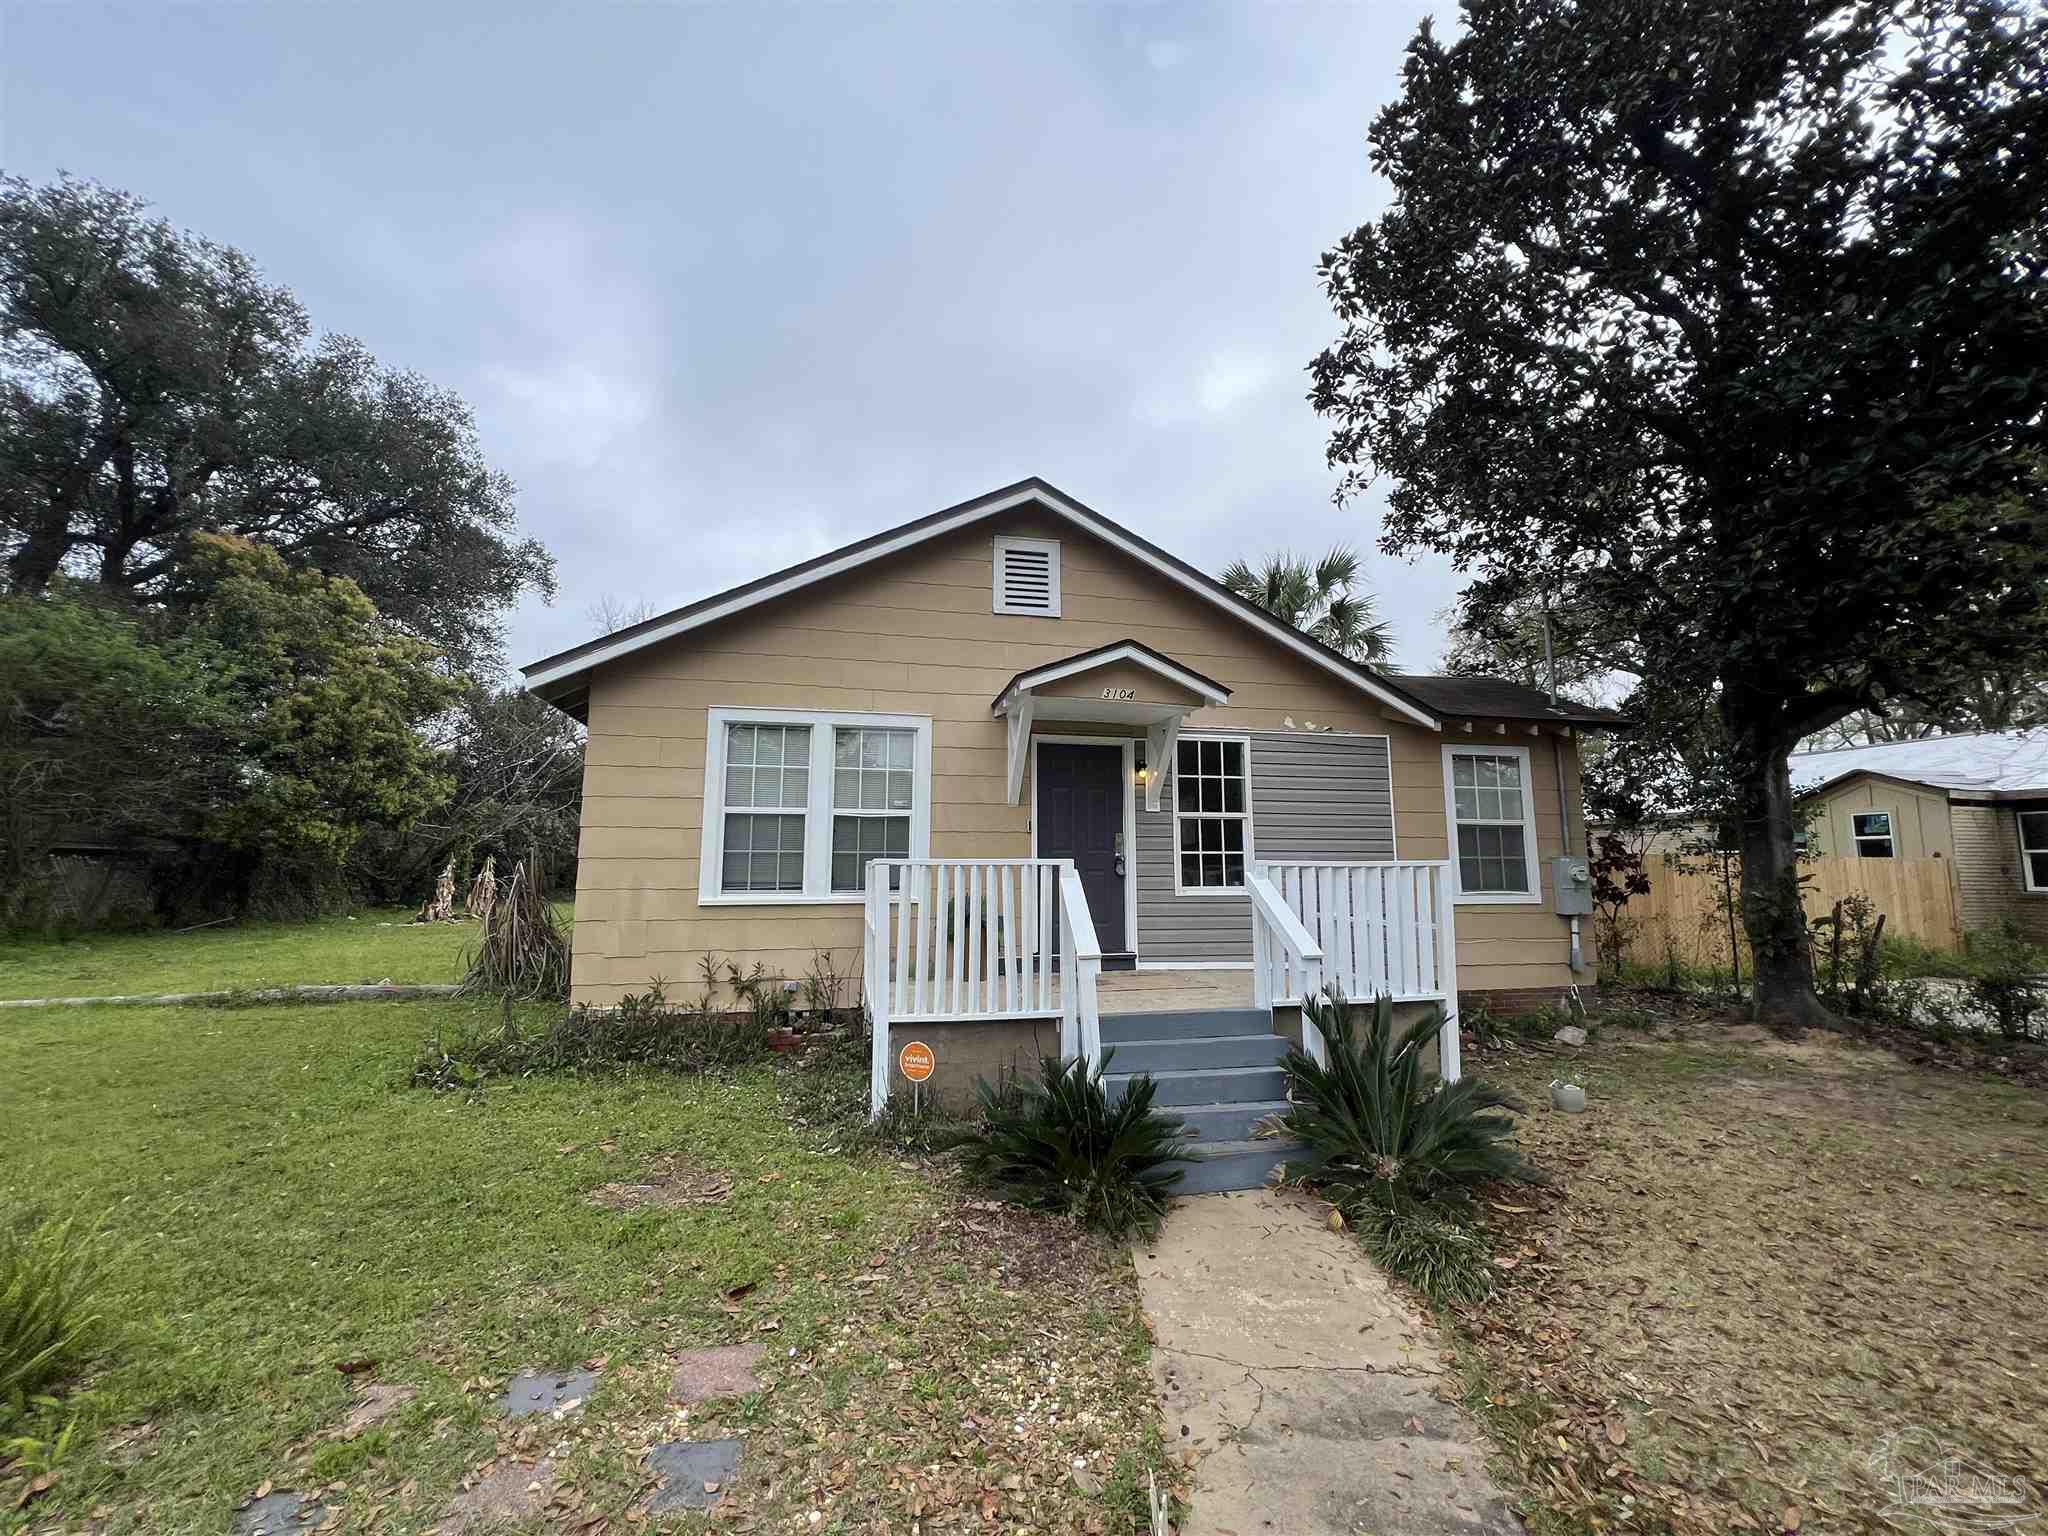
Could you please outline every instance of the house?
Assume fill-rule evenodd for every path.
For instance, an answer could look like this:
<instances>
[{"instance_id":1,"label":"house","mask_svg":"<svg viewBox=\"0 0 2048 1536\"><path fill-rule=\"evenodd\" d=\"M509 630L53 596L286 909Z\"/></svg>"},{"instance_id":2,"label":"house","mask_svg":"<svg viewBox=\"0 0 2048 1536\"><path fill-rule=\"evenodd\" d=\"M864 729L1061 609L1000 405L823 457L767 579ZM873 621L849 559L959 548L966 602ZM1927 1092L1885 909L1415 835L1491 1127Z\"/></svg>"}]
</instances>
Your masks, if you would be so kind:
<instances>
[{"instance_id":1,"label":"house","mask_svg":"<svg viewBox=\"0 0 2048 1536\"><path fill-rule=\"evenodd\" d=\"M2031 936L2048 942L2048 726L2024 730L1964 734L1795 754L1789 760L1793 788L1813 811L1807 834L1814 854L1863 859L1924 858L1949 861L1961 927L1974 932L2010 916Z\"/></svg>"},{"instance_id":2,"label":"house","mask_svg":"<svg viewBox=\"0 0 2048 1536\"><path fill-rule=\"evenodd\" d=\"M571 985L576 1002L607 1005L653 978L692 979L708 954L802 978L821 952L861 982L876 1027L875 1104L904 1083L891 1050L914 1038L933 1052L933 1090L951 1092L1056 1047L1069 1057L1118 1046L1115 1068L1155 1070L1164 1101L1213 1107L1207 1126L1242 1128L1279 1097L1279 1036L1300 1034L1298 999L1323 984L1455 1014L1460 995L1517 1007L1591 979L1574 940L1586 893L1582 857L1559 890L1552 861L1583 850L1577 733L1612 726L1615 716L1494 680L1390 676L1349 660L1232 595L1205 573L1035 478L947 508L525 667L526 686L589 725ZM1456 1075L1456 1028L1441 1035L1442 1070Z\"/></svg>"}]
</instances>

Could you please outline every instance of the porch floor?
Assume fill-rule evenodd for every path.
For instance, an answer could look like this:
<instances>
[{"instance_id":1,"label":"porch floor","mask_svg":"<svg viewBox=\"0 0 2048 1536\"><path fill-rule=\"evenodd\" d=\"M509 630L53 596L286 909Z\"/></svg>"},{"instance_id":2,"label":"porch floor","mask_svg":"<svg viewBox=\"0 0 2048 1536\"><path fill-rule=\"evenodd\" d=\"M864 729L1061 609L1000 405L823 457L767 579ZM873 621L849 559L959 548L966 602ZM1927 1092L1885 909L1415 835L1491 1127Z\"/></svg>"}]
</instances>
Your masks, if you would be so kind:
<instances>
[{"instance_id":1,"label":"porch floor","mask_svg":"<svg viewBox=\"0 0 2048 1536\"><path fill-rule=\"evenodd\" d=\"M1252 1008L1253 1004L1252 973L1249 968L1238 970L1147 970L1102 972L1097 981L1097 1005L1102 1015L1134 1013Z\"/></svg>"}]
</instances>

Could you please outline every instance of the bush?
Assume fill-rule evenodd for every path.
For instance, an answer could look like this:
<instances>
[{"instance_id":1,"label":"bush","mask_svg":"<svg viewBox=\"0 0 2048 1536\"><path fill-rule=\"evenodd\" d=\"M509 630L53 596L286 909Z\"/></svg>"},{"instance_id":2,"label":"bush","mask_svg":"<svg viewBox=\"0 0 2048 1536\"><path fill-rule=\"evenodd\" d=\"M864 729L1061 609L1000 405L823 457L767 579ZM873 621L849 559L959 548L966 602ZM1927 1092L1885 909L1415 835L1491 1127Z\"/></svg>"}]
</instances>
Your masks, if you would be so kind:
<instances>
[{"instance_id":1,"label":"bush","mask_svg":"<svg viewBox=\"0 0 2048 1536\"><path fill-rule=\"evenodd\" d=\"M1461 1214L1417 1203L1399 1203L1389 1206L1355 1205L1352 1216L1368 1254L1385 1269L1402 1277L1433 1302L1443 1305L1481 1301L1491 1292L1494 1276L1490 1248L1483 1231Z\"/></svg>"},{"instance_id":2,"label":"bush","mask_svg":"<svg viewBox=\"0 0 2048 1536\"><path fill-rule=\"evenodd\" d=\"M31 1398L45 1390L75 1364L98 1317L92 1309L92 1296L105 1270L107 1243L102 1228L83 1226L73 1219L0 1227L0 1426L25 1413Z\"/></svg>"},{"instance_id":3,"label":"bush","mask_svg":"<svg viewBox=\"0 0 2048 1536\"><path fill-rule=\"evenodd\" d=\"M1297 1048L1284 1059L1294 1105L1282 1119L1283 1129L1310 1147L1302 1173L1329 1188L1386 1209L1404 1202L1461 1201L1477 1183L1498 1179L1527 1179L1534 1174L1515 1147L1512 1114L1524 1110L1519 1100L1474 1076L1435 1086L1425 1078L1423 1054L1439 1032L1440 1016L1435 1009L1397 1033L1391 1000L1383 996L1375 1004L1363 1039L1358 1038L1345 1000L1333 990L1303 1005L1329 1044L1327 1068Z\"/></svg>"},{"instance_id":4,"label":"bush","mask_svg":"<svg viewBox=\"0 0 2048 1536\"><path fill-rule=\"evenodd\" d=\"M439 1027L422 1049L411 1074L414 1084L442 1091L474 1088L491 1076L545 1075L633 1065L686 1074L759 1062L771 1054L765 1022L755 1012L720 1012L708 1004L689 1008L670 1007L660 984L655 983L646 994L627 996L613 1009L574 1008L538 1029L525 1028L507 1001L500 1027L447 1037Z\"/></svg>"},{"instance_id":5,"label":"bush","mask_svg":"<svg viewBox=\"0 0 2048 1536\"><path fill-rule=\"evenodd\" d=\"M547 883L537 862L532 859L515 867L507 887L495 903L460 987L465 994L490 994L518 1000L565 1000L570 992L570 945L546 896Z\"/></svg>"},{"instance_id":6,"label":"bush","mask_svg":"<svg viewBox=\"0 0 2048 1536\"><path fill-rule=\"evenodd\" d=\"M1970 957L1974 974L1969 989L1973 1002L1994 1021L2001 1035L2010 1040L2032 1039L2043 1031L2037 1020L2048 1007L2048 978L2043 977L2043 955L2024 935L2014 920L2007 917L1994 928L1971 935Z\"/></svg>"},{"instance_id":7,"label":"bush","mask_svg":"<svg viewBox=\"0 0 2048 1536\"><path fill-rule=\"evenodd\" d=\"M977 1084L978 1116L959 1141L967 1174L1005 1198L1032 1207L1060 1212L1113 1236L1156 1233L1180 1170L1167 1166L1186 1150L1179 1122L1153 1109L1157 1086L1147 1074L1131 1079L1121 1100L1110 1103L1103 1077L1115 1052L1109 1050L1091 1074L1082 1058L1063 1065L1056 1057L1044 1058L1037 1083L1013 1079Z\"/></svg>"}]
</instances>

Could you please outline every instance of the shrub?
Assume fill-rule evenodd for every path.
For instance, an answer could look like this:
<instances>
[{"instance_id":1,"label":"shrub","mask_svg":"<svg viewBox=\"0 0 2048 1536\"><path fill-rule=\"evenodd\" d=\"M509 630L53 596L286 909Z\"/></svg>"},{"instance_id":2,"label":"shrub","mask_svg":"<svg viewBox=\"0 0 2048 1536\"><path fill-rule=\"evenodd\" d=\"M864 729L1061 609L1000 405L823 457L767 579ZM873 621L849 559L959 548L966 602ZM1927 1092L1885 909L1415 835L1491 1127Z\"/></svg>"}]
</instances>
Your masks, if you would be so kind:
<instances>
[{"instance_id":1,"label":"shrub","mask_svg":"<svg viewBox=\"0 0 2048 1536\"><path fill-rule=\"evenodd\" d=\"M47 1389L75 1363L98 1318L92 1307L92 1296L105 1270L107 1243L103 1229L70 1219L29 1225L19 1222L0 1228L0 1425L24 1413L31 1398Z\"/></svg>"},{"instance_id":2,"label":"shrub","mask_svg":"<svg viewBox=\"0 0 2048 1536\"><path fill-rule=\"evenodd\" d=\"M959 1142L968 1175L1015 1203L1060 1212L1113 1236L1157 1232L1172 1187L1182 1174L1168 1165L1185 1150L1179 1122L1153 1108L1157 1086L1147 1074L1132 1078L1120 1100L1111 1103L1103 1078L1114 1052L1109 1051L1092 1073L1080 1057L1064 1065L1055 1057L1044 1058L1037 1083L1013 1079L977 1084L978 1116Z\"/></svg>"},{"instance_id":3,"label":"shrub","mask_svg":"<svg viewBox=\"0 0 2048 1536\"><path fill-rule=\"evenodd\" d=\"M2042 975L2044 957L2009 916L1992 929L1971 935L1970 957L1975 974L1969 988L1973 1002L1993 1020L2002 1036L2010 1040L2033 1038L2042 1030L2036 1020L2048 1007L2048 979Z\"/></svg>"},{"instance_id":4,"label":"shrub","mask_svg":"<svg viewBox=\"0 0 2048 1536\"><path fill-rule=\"evenodd\" d=\"M757 1062L771 1055L765 1021L754 1012L721 1012L709 1005L679 1009L669 1006L659 981L645 994L625 996L614 1009L576 1008L558 1015L541 1028L526 1028L507 1001L500 1027L447 1037L438 1027L414 1064L412 1082L441 1091L472 1088L490 1076L544 1075L614 1067L639 1066L680 1073L696 1073Z\"/></svg>"},{"instance_id":5,"label":"shrub","mask_svg":"<svg viewBox=\"0 0 2048 1536\"><path fill-rule=\"evenodd\" d=\"M535 859L516 866L509 882L495 903L461 985L463 993L497 995L516 1000L563 1000L568 997L570 978L570 945L546 896L546 882Z\"/></svg>"},{"instance_id":6,"label":"shrub","mask_svg":"<svg viewBox=\"0 0 2048 1536\"><path fill-rule=\"evenodd\" d=\"M1521 1102L1476 1076L1434 1086L1425 1076L1423 1053L1436 1036L1441 1022L1435 1009L1397 1032L1390 998L1379 998L1362 1039L1357 1035L1345 1000L1333 990L1303 1006L1329 1043L1327 1068L1297 1048L1284 1059L1294 1106L1283 1119L1283 1129L1309 1145L1302 1174L1347 1197L1385 1209L1404 1203L1463 1199L1474 1184L1495 1179L1526 1179L1533 1175L1514 1143L1513 1113L1523 1112Z\"/></svg>"},{"instance_id":7,"label":"shrub","mask_svg":"<svg viewBox=\"0 0 2048 1536\"><path fill-rule=\"evenodd\" d=\"M1491 1292L1493 1280L1490 1247L1482 1230L1462 1216L1435 1206L1404 1202L1385 1207L1370 1205L1354 1207L1353 1218L1368 1253L1389 1272L1398 1274L1433 1302L1444 1305L1481 1301Z\"/></svg>"}]
</instances>

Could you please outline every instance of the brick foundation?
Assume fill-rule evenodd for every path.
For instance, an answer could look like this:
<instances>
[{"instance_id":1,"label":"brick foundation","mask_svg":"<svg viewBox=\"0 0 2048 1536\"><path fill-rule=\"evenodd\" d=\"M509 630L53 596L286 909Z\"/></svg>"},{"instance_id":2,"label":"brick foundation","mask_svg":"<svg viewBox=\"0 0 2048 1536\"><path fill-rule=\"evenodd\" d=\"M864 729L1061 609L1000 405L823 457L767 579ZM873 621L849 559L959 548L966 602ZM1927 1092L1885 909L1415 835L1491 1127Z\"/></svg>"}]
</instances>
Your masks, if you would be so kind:
<instances>
[{"instance_id":1,"label":"brick foundation","mask_svg":"<svg viewBox=\"0 0 2048 1536\"><path fill-rule=\"evenodd\" d=\"M1459 992L1460 1013L1481 1005L1496 1016L1511 1017L1538 1012L1563 1004L1566 988L1560 986L1547 988L1509 989ZM1578 989L1580 998L1589 1009L1597 1006L1599 995L1597 985L1581 984Z\"/></svg>"}]
</instances>

